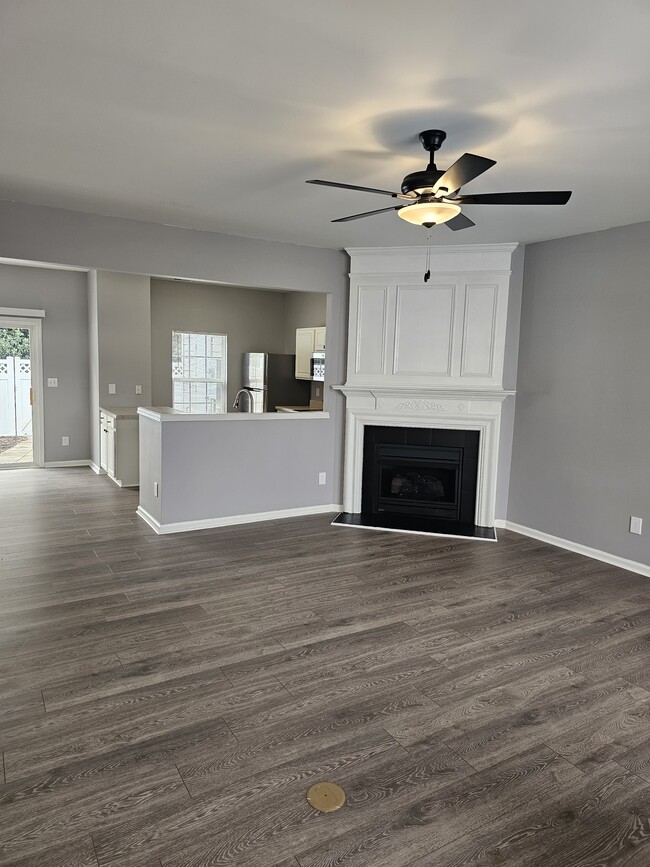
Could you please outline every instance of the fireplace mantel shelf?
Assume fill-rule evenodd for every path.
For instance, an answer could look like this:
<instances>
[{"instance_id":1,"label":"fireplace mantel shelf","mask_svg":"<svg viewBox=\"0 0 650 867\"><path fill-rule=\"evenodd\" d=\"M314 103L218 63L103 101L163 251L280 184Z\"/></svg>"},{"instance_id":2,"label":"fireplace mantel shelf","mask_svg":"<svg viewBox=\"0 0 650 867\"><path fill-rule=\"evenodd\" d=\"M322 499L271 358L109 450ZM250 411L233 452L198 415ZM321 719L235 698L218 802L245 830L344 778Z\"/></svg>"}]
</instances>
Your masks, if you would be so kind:
<instances>
[{"instance_id":1,"label":"fireplace mantel shelf","mask_svg":"<svg viewBox=\"0 0 650 867\"><path fill-rule=\"evenodd\" d=\"M346 397L356 395L369 394L376 398L386 397L441 398L456 400L474 400L503 401L508 397L516 394L515 390L496 389L456 388L413 386L379 386L369 384L365 385L356 383L352 384L331 385L332 390L341 391Z\"/></svg>"}]
</instances>

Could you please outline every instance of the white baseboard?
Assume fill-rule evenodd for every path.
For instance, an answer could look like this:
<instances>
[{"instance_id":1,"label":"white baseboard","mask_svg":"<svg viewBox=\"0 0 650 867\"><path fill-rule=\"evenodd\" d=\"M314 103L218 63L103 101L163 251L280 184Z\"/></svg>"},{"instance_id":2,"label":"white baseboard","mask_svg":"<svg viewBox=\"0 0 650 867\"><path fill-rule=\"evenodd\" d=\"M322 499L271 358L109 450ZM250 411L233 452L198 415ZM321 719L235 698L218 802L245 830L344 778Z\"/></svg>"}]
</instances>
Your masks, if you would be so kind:
<instances>
[{"instance_id":1,"label":"white baseboard","mask_svg":"<svg viewBox=\"0 0 650 867\"><path fill-rule=\"evenodd\" d=\"M650 578L650 567L642 563L624 558L610 553L555 536L506 520L503 522L506 529L538 540L609 564Z\"/></svg>"},{"instance_id":2,"label":"white baseboard","mask_svg":"<svg viewBox=\"0 0 650 867\"><path fill-rule=\"evenodd\" d=\"M495 528L499 528L503 529L506 528L507 523L505 519L500 519L496 518L493 525Z\"/></svg>"},{"instance_id":3,"label":"white baseboard","mask_svg":"<svg viewBox=\"0 0 650 867\"><path fill-rule=\"evenodd\" d=\"M152 516L144 509L139 505L135 513L144 520L157 534L161 534L161 524Z\"/></svg>"},{"instance_id":4,"label":"white baseboard","mask_svg":"<svg viewBox=\"0 0 650 867\"><path fill-rule=\"evenodd\" d=\"M253 523L295 517L308 516L342 511L342 505L326 505L298 508L223 517L165 524L161 523L139 505L136 513L159 534L167 534Z\"/></svg>"},{"instance_id":5,"label":"white baseboard","mask_svg":"<svg viewBox=\"0 0 650 867\"><path fill-rule=\"evenodd\" d=\"M92 469L95 474L99 475L106 474L106 471L92 461L90 461L89 464L90 468Z\"/></svg>"},{"instance_id":6,"label":"white baseboard","mask_svg":"<svg viewBox=\"0 0 650 867\"><path fill-rule=\"evenodd\" d=\"M87 460L73 460L71 461L48 461L43 463L43 468L53 468L76 467L92 467L91 461Z\"/></svg>"}]
</instances>

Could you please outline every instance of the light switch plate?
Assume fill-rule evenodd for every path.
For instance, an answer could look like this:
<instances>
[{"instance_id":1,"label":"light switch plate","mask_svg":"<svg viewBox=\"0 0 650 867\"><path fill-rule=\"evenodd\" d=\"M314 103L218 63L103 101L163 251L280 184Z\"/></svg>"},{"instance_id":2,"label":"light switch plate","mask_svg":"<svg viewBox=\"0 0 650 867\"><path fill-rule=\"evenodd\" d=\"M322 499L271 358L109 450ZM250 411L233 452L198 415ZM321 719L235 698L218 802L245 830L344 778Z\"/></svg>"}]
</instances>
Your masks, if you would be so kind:
<instances>
[{"instance_id":1,"label":"light switch plate","mask_svg":"<svg viewBox=\"0 0 650 867\"><path fill-rule=\"evenodd\" d=\"M642 535L642 518L640 517L630 516L630 523L629 532L635 534Z\"/></svg>"},{"instance_id":2,"label":"light switch plate","mask_svg":"<svg viewBox=\"0 0 650 867\"><path fill-rule=\"evenodd\" d=\"M56 378L52 377L47 379L47 386L50 387L58 387L58 378Z\"/></svg>"},{"instance_id":3,"label":"light switch plate","mask_svg":"<svg viewBox=\"0 0 650 867\"><path fill-rule=\"evenodd\" d=\"M112 395L116 394L116 385L114 384L109 384L108 387L108 395Z\"/></svg>"}]
</instances>

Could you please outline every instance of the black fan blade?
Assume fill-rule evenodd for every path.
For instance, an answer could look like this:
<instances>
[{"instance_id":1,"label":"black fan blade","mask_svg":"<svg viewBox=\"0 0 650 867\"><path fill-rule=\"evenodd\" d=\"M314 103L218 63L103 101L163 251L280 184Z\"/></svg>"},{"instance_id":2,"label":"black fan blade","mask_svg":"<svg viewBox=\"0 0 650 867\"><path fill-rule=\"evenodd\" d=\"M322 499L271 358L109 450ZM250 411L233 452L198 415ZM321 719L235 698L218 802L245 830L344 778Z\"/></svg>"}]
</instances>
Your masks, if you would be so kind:
<instances>
[{"instance_id":1,"label":"black fan blade","mask_svg":"<svg viewBox=\"0 0 650 867\"><path fill-rule=\"evenodd\" d=\"M460 213L457 216L446 222L446 224L451 230L456 231L477 225L464 214Z\"/></svg>"},{"instance_id":2,"label":"black fan blade","mask_svg":"<svg viewBox=\"0 0 650 867\"><path fill-rule=\"evenodd\" d=\"M460 204L520 205L565 205L571 196L571 191L541 191L539 192L513 192L480 194L456 197L453 201Z\"/></svg>"},{"instance_id":3,"label":"black fan blade","mask_svg":"<svg viewBox=\"0 0 650 867\"><path fill-rule=\"evenodd\" d=\"M369 216L386 212L391 211L395 211L400 210L402 206L395 206L393 207L385 208L371 211L336 219L335 220L330 221L334 223L351 221Z\"/></svg>"},{"instance_id":4,"label":"black fan blade","mask_svg":"<svg viewBox=\"0 0 650 867\"><path fill-rule=\"evenodd\" d=\"M449 196L471 181L483 173L496 163L496 161L469 153L465 153L443 174L434 187L434 192L439 193L443 187Z\"/></svg>"},{"instance_id":5,"label":"black fan blade","mask_svg":"<svg viewBox=\"0 0 650 867\"><path fill-rule=\"evenodd\" d=\"M335 182L331 182L322 180L313 179L305 181L308 183L332 187L359 191L390 196L396 198L401 197L399 193L379 189L347 184Z\"/></svg>"}]
</instances>

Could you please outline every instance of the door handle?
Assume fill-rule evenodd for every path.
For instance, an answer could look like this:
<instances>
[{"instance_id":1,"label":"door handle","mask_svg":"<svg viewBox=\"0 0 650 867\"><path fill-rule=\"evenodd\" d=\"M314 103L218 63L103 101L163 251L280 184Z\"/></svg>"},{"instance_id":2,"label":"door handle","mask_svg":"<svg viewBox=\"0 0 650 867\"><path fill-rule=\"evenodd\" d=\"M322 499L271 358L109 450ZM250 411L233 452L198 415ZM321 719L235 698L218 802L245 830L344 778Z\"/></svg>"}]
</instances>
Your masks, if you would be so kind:
<instances>
[{"instance_id":1,"label":"door handle","mask_svg":"<svg viewBox=\"0 0 650 867\"><path fill-rule=\"evenodd\" d=\"M29 400L30 406L33 406L34 401L33 400L33 387L30 387L29 392Z\"/></svg>"}]
</instances>

